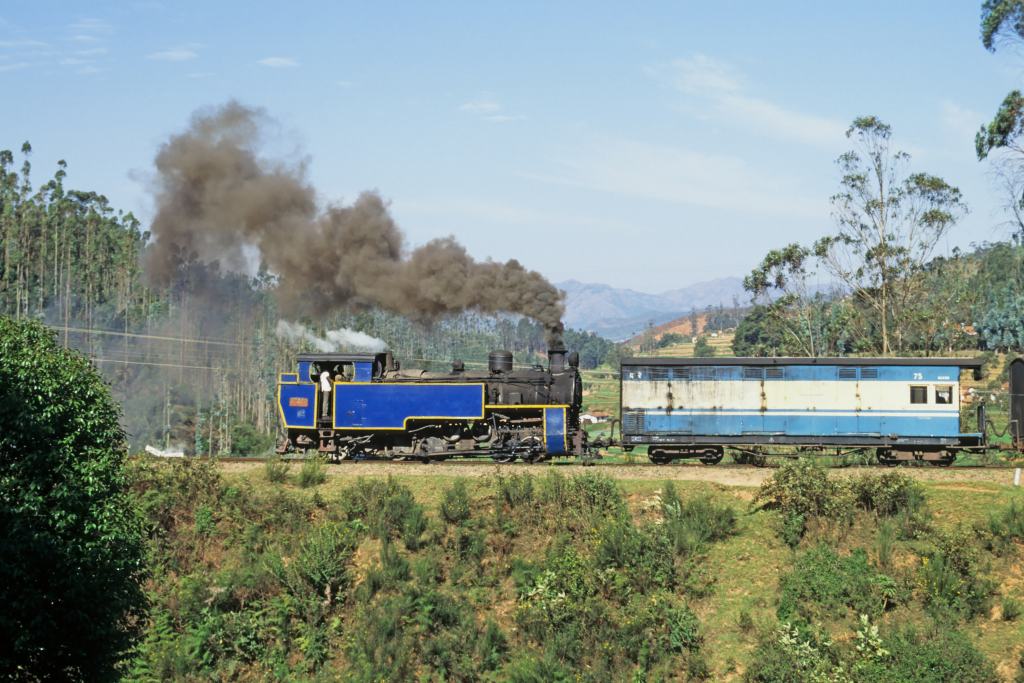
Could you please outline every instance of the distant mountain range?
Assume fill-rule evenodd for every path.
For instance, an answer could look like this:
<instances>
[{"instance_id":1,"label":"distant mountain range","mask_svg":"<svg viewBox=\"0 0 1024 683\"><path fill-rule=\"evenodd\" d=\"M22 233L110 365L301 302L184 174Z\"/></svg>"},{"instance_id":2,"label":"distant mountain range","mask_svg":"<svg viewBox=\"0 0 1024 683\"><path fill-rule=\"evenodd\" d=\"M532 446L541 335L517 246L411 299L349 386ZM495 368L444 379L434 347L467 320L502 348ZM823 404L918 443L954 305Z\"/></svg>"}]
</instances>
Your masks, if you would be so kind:
<instances>
[{"instance_id":1,"label":"distant mountain range","mask_svg":"<svg viewBox=\"0 0 1024 683\"><path fill-rule=\"evenodd\" d=\"M624 340L643 330L650 323L657 325L683 316L694 310L702 310L708 306L732 306L735 299L742 304L748 303L748 296L742 287L742 278L728 277L699 283L657 294L652 294L600 284L570 280L555 284L567 294L565 322L567 327L588 330L617 341Z\"/></svg>"}]
</instances>

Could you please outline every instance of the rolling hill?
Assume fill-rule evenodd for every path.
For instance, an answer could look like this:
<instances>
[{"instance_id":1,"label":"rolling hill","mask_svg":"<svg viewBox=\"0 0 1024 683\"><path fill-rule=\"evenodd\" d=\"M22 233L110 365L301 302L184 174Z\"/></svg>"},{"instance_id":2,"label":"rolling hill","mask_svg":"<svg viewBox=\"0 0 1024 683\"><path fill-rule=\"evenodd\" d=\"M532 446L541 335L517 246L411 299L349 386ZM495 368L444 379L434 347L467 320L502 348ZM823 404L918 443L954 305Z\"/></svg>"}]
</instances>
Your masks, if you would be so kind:
<instances>
[{"instance_id":1,"label":"rolling hill","mask_svg":"<svg viewBox=\"0 0 1024 683\"><path fill-rule=\"evenodd\" d=\"M556 284L567 294L566 326L573 328L588 330L617 341L625 340L642 331L651 323L658 325L680 318L693 310L702 310L708 306L733 305L735 301L746 302L747 296L742 287L742 279L737 277L726 277L653 294L596 283L586 283L570 280Z\"/></svg>"}]
</instances>

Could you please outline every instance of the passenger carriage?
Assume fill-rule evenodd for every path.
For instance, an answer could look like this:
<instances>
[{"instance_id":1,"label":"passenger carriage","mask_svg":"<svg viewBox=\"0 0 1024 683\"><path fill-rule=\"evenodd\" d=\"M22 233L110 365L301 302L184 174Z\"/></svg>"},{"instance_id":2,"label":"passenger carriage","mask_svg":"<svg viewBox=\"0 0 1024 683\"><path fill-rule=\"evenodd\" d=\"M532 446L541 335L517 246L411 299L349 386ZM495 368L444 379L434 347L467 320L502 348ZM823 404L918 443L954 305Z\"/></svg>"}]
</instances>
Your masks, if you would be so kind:
<instances>
[{"instance_id":1,"label":"passenger carriage","mask_svg":"<svg viewBox=\"0 0 1024 683\"><path fill-rule=\"evenodd\" d=\"M780 446L816 449L835 448L838 453L873 449L881 462L894 463L904 460L923 460L941 464L951 463L958 452L985 447L983 410L979 410L978 431L966 432L961 426L961 370L972 370L980 377L981 361L973 359L899 358L634 358L621 361L622 443L627 449L646 444L651 461L660 463L693 456L709 464L719 462L726 448L734 448L742 454L759 455Z\"/></svg>"}]
</instances>

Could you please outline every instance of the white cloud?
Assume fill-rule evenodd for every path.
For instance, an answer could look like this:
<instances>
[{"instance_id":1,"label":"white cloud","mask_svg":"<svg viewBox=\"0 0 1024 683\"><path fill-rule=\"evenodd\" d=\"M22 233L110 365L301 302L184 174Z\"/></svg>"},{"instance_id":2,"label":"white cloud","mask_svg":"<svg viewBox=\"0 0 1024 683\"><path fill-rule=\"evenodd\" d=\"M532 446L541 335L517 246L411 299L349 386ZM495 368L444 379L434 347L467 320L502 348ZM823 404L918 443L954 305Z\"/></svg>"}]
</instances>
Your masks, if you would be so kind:
<instances>
[{"instance_id":1,"label":"white cloud","mask_svg":"<svg viewBox=\"0 0 1024 683\"><path fill-rule=\"evenodd\" d=\"M147 59L158 61L163 61L178 62L192 60L198 58L198 53L193 49L185 47L178 47L147 54Z\"/></svg>"},{"instance_id":2,"label":"white cloud","mask_svg":"<svg viewBox=\"0 0 1024 683\"><path fill-rule=\"evenodd\" d=\"M477 100L464 103L459 107L460 110L476 114L492 114L501 110L501 106L498 102L491 100Z\"/></svg>"},{"instance_id":3,"label":"white cloud","mask_svg":"<svg viewBox=\"0 0 1024 683\"><path fill-rule=\"evenodd\" d=\"M740 80L734 69L730 65L702 54L697 54L692 57L673 60L669 65L670 75L674 86L683 92L697 94L703 94L709 91L717 93L738 91L740 87Z\"/></svg>"},{"instance_id":4,"label":"white cloud","mask_svg":"<svg viewBox=\"0 0 1024 683\"><path fill-rule=\"evenodd\" d=\"M299 66L299 62L293 58L276 56L274 57L269 57L258 60L258 64L273 68L290 68Z\"/></svg>"},{"instance_id":5,"label":"white cloud","mask_svg":"<svg viewBox=\"0 0 1024 683\"><path fill-rule=\"evenodd\" d=\"M19 40L0 40L0 48L10 49L29 48L44 48L49 47L48 43L36 40L24 39Z\"/></svg>"},{"instance_id":6,"label":"white cloud","mask_svg":"<svg viewBox=\"0 0 1024 683\"><path fill-rule=\"evenodd\" d=\"M356 82L349 80L336 80L335 85L342 88L349 88L354 86Z\"/></svg>"},{"instance_id":7,"label":"white cloud","mask_svg":"<svg viewBox=\"0 0 1024 683\"><path fill-rule=\"evenodd\" d=\"M76 57L72 57L59 60L60 65L68 66L72 66L90 64L92 60L84 59Z\"/></svg>"},{"instance_id":8,"label":"white cloud","mask_svg":"<svg viewBox=\"0 0 1024 683\"><path fill-rule=\"evenodd\" d=\"M97 48L92 48L80 50L76 50L75 54L81 56L96 56L103 55L108 53L108 49L104 47L95 47Z\"/></svg>"},{"instance_id":9,"label":"white cloud","mask_svg":"<svg viewBox=\"0 0 1024 683\"><path fill-rule=\"evenodd\" d=\"M112 32L113 28L111 24L104 20L96 18L82 18L69 25L70 29L76 32L85 33L108 33Z\"/></svg>"},{"instance_id":10,"label":"white cloud","mask_svg":"<svg viewBox=\"0 0 1024 683\"><path fill-rule=\"evenodd\" d=\"M648 73L666 82L680 92L697 101L688 103L687 110L696 111L699 116L729 121L740 127L781 139L817 146L833 148L843 144L846 126L839 120L801 112L786 107L774 101L749 94L739 74L731 65L703 54L698 54L688 58L677 59L667 64L648 69Z\"/></svg>"},{"instance_id":11,"label":"white cloud","mask_svg":"<svg viewBox=\"0 0 1024 683\"><path fill-rule=\"evenodd\" d=\"M827 219L828 209L826 202L805 196L802 182L782 176L776 169L758 169L736 156L703 153L688 149L657 145L629 140L610 139L594 144L571 157L558 161L563 173L553 176L531 176L543 181L640 198L696 206L758 214L772 214Z\"/></svg>"},{"instance_id":12,"label":"white cloud","mask_svg":"<svg viewBox=\"0 0 1024 683\"><path fill-rule=\"evenodd\" d=\"M21 62L17 62L5 64L0 64L0 72L6 72L18 70L26 68L31 64L28 62L23 61Z\"/></svg>"},{"instance_id":13,"label":"white cloud","mask_svg":"<svg viewBox=\"0 0 1024 683\"><path fill-rule=\"evenodd\" d=\"M215 75L214 72L194 72L187 74L187 77L191 79L202 79L211 77Z\"/></svg>"},{"instance_id":14,"label":"white cloud","mask_svg":"<svg viewBox=\"0 0 1024 683\"><path fill-rule=\"evenodd\" d=\"M980 127L986 123L988 117L978 112L962 106L950 100L942 100L941 105L941 119L943 123L954 135L964 140L973 140Z\"/></svg>"},{"instance_id":15,"label":"white cloud","mask_svg":"<svg viewBox=\"0 0 1024 683\"><path fill-rule=\"evenodd\" d=\"M489 96L483 96L478 99L466 102L459 106L459 110L474 115L478 116L483 120L493 123L505 123L514 121L525 120L525 116L518 114L510 114L505 112L500 102Z\"/></svg>"}]
</instances>

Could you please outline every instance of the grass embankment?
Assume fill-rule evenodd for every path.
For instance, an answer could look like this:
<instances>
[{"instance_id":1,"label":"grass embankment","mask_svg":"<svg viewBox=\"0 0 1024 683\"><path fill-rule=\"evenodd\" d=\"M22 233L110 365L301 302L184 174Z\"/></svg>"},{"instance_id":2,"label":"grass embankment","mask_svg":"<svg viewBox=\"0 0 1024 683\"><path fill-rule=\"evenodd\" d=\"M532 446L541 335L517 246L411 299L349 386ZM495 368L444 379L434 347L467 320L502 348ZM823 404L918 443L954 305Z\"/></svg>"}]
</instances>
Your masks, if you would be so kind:
<instances>
[{"instance_id":1,"label":"grass embankment","mask_svg":"<svg viewBox=\"0 0 1024 683\"><path fill-rule=\"evenodd\" d=\"M613 481L597 473L565 477L551 470L468 480L443 475L364 479L337 473L323 479L296 466L259 468L221 475L214 465L187 462L138 464L132 487L144 506L150 531L152 617L132 668L135 678L346 680L677 680L693 679L806 680L1007 680L1019 675L1024 635L1024 573L1024 495L1017 489L983 482L919 485L895 472L838 478L809 465L786 466L761 489L729 488L699 482Z\"/></svg>"}]
</instances>

